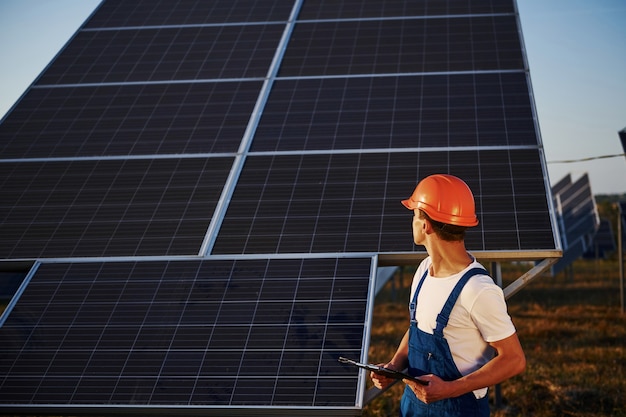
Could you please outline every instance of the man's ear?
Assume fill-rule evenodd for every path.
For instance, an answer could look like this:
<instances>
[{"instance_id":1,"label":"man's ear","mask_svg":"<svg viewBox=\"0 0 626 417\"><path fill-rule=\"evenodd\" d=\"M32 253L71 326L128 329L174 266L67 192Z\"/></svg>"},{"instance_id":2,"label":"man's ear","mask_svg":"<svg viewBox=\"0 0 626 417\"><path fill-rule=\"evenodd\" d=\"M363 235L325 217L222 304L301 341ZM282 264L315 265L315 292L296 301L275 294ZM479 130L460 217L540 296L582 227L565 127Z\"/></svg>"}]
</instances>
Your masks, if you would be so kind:
<instances>
[{"instance_id":1,"label":"man's ear","mask_svg":"<svg viewBox=\"0 0 626 417\"><path fill-rule=\"evenodd\" d=\"M427 219L423 219L425 220L423 223L423 229L426 234L430 234L435 232L434 227L433 229L432 223Z\"/></svg>"}]
</instances>

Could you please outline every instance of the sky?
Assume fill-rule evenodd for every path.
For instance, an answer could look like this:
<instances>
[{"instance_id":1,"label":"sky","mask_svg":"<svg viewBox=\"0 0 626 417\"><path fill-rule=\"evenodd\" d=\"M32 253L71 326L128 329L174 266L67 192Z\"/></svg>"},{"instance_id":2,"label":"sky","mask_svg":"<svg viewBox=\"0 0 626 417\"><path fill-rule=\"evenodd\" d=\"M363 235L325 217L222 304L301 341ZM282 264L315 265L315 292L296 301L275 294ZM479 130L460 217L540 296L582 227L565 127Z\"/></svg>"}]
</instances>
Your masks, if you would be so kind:
<instances>
[{"instance_id":1,"label":"sky","mask_svg":"<svg viewBox=\"0 0 626 417\"><path fill-rule=\"evenodd\" d=\"M589 174L593 194L626 194L626 158L617 133L626 127L626 23L626 0L517 0L526 54L529 64L532 87L551 185L570 173L574 181L584 174ZM99 4L101 0L0 0L0 119L8 111Z\"/></svg>"}]
</instances>

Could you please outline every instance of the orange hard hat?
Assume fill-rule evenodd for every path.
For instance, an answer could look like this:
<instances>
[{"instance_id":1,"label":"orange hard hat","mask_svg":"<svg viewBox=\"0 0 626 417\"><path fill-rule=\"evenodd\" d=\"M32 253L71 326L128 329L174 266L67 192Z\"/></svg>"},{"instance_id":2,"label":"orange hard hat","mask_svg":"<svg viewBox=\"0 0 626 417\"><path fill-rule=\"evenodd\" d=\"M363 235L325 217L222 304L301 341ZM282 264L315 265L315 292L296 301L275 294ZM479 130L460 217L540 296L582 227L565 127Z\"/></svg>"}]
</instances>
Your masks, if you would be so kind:
<instances>
[{"instance_id":1,"label":"orange hard hat","mask_svg":"<svg viewBox=\"0 0 626 417\"><path fill-rule=\"evenodd\" d=\"M431 219L442 223L460 226L469 227L475 226L479 223L475 213L475 204L473 195L469 187L464 181L457 177L445 174L434 174L423 179L418 184L410 198L402 201L402 204L410 210L419 209L423 210Z\"/></svg>"}]
</instances>

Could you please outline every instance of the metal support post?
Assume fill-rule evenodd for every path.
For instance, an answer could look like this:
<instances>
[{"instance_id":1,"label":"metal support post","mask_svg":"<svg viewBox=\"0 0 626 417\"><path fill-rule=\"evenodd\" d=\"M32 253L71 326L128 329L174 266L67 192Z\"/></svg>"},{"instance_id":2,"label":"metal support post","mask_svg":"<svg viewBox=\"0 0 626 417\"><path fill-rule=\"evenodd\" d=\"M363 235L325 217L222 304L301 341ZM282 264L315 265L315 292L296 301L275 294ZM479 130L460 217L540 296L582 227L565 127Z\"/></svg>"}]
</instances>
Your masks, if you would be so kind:
<instances>
[{"instance_id":1,"label":"metal support post","mask_svg":"<svg viewBox=\"0 0 626 417\"><path fill-rule=\"evenodd\" d=\"M617 203L618 215L617 224L618 232L617 230L618 238L618 260L619 268L620 290L620 301L622 315L626 312L625 309L624 277L624 266L623 243L623 214L621 208L621 204Z\"/></svg>"}]
</instances>

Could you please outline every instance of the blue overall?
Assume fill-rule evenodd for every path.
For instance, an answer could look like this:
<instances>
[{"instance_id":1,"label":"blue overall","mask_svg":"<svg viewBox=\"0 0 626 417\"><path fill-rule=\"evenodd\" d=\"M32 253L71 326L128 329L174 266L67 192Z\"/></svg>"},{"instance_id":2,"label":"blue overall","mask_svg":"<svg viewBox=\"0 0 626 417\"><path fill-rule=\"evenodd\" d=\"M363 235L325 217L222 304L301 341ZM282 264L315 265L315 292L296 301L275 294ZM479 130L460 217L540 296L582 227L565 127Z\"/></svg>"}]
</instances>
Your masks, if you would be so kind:
<instances>
[{"instance_id":1,"label":"blue overall","mask_svg":"<svg viewBox=\"0 0 626 417\"><path fill-rule=\"evenodd\" d=\"M411 321L409 333L409 374L416 376L426 374L433 374L447 381L456 380L462 376L455 364L448 344L443 334L443 330L447 325L451 311L463 287L474 274L488 274L483 268L474 268L467 271L453 289L437 318L437 326L432 335L418 328L415 314L417 305L417 297L428 273L426 270L417 287L412 301L410 305L410 315ZM400 406L400 415L404 417L415 416L436 416L440 417L463 416L489 416L488 395L478 400L471 391L459 397L442 400L429 404L425 404L417 398L411 389L407 385Z\"/></svg>"}]
</instances>

